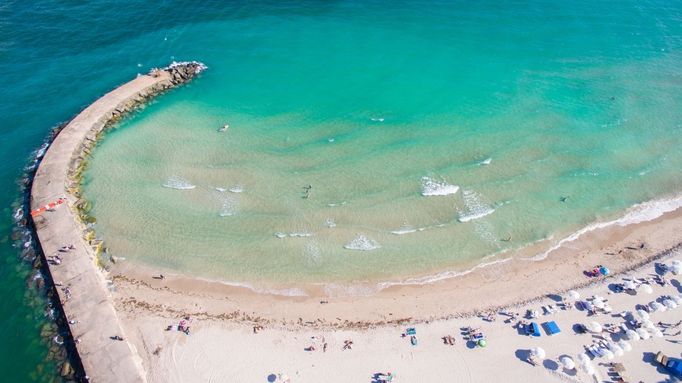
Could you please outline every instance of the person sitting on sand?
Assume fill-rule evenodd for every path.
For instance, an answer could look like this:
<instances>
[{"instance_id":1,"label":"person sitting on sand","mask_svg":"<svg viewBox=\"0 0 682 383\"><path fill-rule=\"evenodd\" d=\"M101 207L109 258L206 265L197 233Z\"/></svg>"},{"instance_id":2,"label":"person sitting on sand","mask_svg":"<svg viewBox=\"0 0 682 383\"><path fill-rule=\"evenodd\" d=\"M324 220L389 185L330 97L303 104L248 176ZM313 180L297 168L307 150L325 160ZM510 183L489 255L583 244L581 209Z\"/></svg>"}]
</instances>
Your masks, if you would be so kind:
<instances>
[{"instance_id":1,"label":"person sitting on sand","mask_svg":"<svg viewBox=\"0 0 682 383\"><path fill-rule=\"evenodd\" d=\"M342 349L343 350L350 349L348 350L352 349L353 341L349 340L345 340L344 343L344 345Z\"/></svg>"}]
</instances>

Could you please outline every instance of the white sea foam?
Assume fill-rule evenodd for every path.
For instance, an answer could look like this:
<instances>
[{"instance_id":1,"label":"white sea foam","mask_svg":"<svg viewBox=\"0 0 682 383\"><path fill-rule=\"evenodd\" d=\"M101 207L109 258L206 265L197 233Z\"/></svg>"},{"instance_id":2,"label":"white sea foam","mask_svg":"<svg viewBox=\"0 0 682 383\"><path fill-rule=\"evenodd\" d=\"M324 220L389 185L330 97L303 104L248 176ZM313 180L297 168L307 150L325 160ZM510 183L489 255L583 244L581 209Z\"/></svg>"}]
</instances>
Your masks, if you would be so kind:
<instances>
[{"instance_id":1,"label":"white sea foam","mask_svg":"<svg viewBox=\"0 0 682 383\"><path fill-rule=\"evenodd\" d=\"M380 117L378 118L371 118L371 121L376 122L384 122L385 119Z\"/></svg>"},{"instance_id":2,"label":"white sea foam","mask_svg":"<svg viewBox=\"0 0 682 383\"><path fill-rule=\"evenodd\" d=\"M239 184L237 185L235 185L229 188L228 190L233 193L242 193L244 190L243 186Z\"/></svg>"},{"instance_id":3,"label":"white sea foam","mask_svg":"<svg viewBox=\"0 0 682 383\"><path fill-rule=\"evenodd\" d=\"M289 237L296 238L300 238L311 237L312 235L313 234L306 231L303 232L293 232L288 234Z\"/></svg>"},{"instance_id":4,"label":"white sea foam","mask_svg":"<svg viewBox=\"0 0 682 383\"><path fill-rule=\"evenodd\" d=\"M335 138L328 138L328 142L331 143L335 142Z\"/></svg>"},{"instance_id":5,"label":"white sea foam","mask_svg":"<svg viewBox=\"0 0 682 383\"><path fill-rule=\"evenodd\" d=\"M422 184L422 196L443 196L455 194L459 190L459 186L449 184L443 180L436 180L428 176L424 176L421 180Z\"/></svg>"},{"instance_id":6,"label":"white sea foam","mask_svg":"<svg viewBox=\"0 0 682 383\"><path fill-rule=\"evenodd\" d=\"M171 69L178 66L184 66L190 64L198 65L197 66L196 73L199 73L208 68L205 64L196 61L192 61L178 62L174 61L166 68Z\"/></svg>"},{"instance_id":7,"label":"white sea foam","mask_svg":"<svg viewBox=\"0 0 682 383\"><path fill-rule=\"evenodd\" d=\"M624 226L650 221L660 217L666 213L682 208L682 195L667 198L649 201L632 206L622 217L613 220L602 222L597 222L589 225L564 238L544 252L527 260L543 260L552 252L556 250L566 243L574 241L583 235L590 232L608 227L613 225Z\"/></svg>"},{"instance_id":8,"label":"white sea foam","mask_svg":"<svg viewBox=\"0 0 682 383\"><path fill-rule=\"evenodd\" d=\"M463 198L465 207L460 213L458 219L459 222L464 223L481 218L493 213L496 210L489 206L488 206L481 201L479 194L473 191L467 190L463 192Z\"/></svg>"},{"instance_id":9,"label":"white sea foam","mask_svg":"<svg viewBox=\"0 0 682 383\"><path fill-rule=\"evenodd\" d=\"M347 204L347 202L345 201L338 203L328 203L327 206L330 207L334 207L343 206Z\"/></svg>"},{"instance_id":10,"label":"white sea foam","mask_svg":"<svg viewBox=\"0 0 682 383\"><path fill-rule=\"evenodd\" d=\"M278 232L274 233L274 236L281 239L289 237L290 238L300 238L311 237L312 233L305 231L301 232L294 232L288 233Z\"/></svg>"},{"instance_id":11,"label":"white sea foam","mask_svg":"<svg viewBox=\"0 0 682 383\"><path fill-rule=\"evenodd\" d=\"M512 258L504 258L502 259L480 263L473 267L462 271L450 270L442 272L437 274L419 277L410 278L400 281L394 281L380 282L378 285L381 290L391 286L408 285L420 285L429 284L444 280L463 276L471 273L479 269L505 263L514 259Z\"/></svg>"},{"instance_id":12,"label":"white sea foam","mask_svg":"<svg viewBox=\"0 0 682 383\"><path fill-rule=\"evenodd\" d=\"M329 228L333 228L336 227L336 224L333 218L329 217L330 218L327 218L325 222L325 226Z\"/></svg>"},{"instance_id":13,"label":"white sea foam","mask_svg":"<svg viewBox=\"0 0 682 383\"><path fill-rule=\"evenodd\" d=\"M315 265L320 263L321 257L321 250L319 246L316 242L311 240L306 243L304 247L304 253L307 263Z\"/></svg>"},{"instance_id":14,"label":"white sea foam","mask_svg":"<svg viewBox=\"0 0 682 383\"><path fill-rule=\"evenodd\" d=\"M196 186L192 184L187 180L181 177L177 176L171 176L164 182L162 186L168 188L176 189L181 190L188 190L196 188Z\"/></svg>"},{"instance_id":15,"label":"white sea foam","mask_svg":"<svg viewBox=\"0 0 682 383\"><path fill-rule=\"evenodd\" d=\"M464 276L480 269L503 264L514 259L512 258L505 258L501 259L480 263L468 269L459 271L455 270L444 271L438 274L409 278L404 280L380 282L376 284L355 284L347 285L335 283L324 284L325 295L332 297L343 297L370 296L375 294L382 290L393 286L416 285L425 285L434 283L445 280ZM494 254L494 256L498 256L507 251Z\"/></svg>"},{"instance_id":16,"label":"white sea foam","mask_svg":"<svg viewBox=\"0 0 682 383\"><path fill-rule=\"evenodd\" d=\"M237 212L237 207L238 205L236 200L232 197L226 196L221 195L221 201L222 205L219 214L222 217L234 216Z\"/></svg>"},{"instance_id":17,"label":"white sea foam","mask_svg":"<svg viewBox=\"0 0 682 383\"><path fill-rule=\"evenodd\" d=\"M216 187L215 190L222 193L223 191L224 193L227 189L220 187Z\"/></svg>"},{"instance_id":18,"label":"white sea foam","mask_svg":"<svg viewBox=\"0 0 682 383\"><path fill-rule=\"evenodd\" d=\"M20 207L16 209L13 215L13 217L14 221L20 221L23 216L23 209Z\"/></svg>"},{"instance_id":19,"label":"white sea foam","mask_svg":"<svg viewBox=\"0 0 682 383\"><path fill-rule=\"evenodd\" d=\"M492 158L488 157L490 158L487 158L479 162L479 165L489 165L491 163L492 159Z\"/></svg>"},{"instance_id":20,"label":"white sea foam","mask_svg":"<svg viewBox=\"0 0 682 383\"><path fill-rule=\"evenodd\" d=\"M399 229L391 231L392 234L399 235L403 235L417 232L418 229L408 224L403 224Z\"/></svg>"},{"instance_id":21,"label":"white sea foam","mask_svg":"<svg viewBox=\"0 0 682 383\"><path fill-rule=\"evenodd\" d=\"M379 243L374 240L369 238L362 234L360 234L350 242L343 247L348 250L369 251L378 249L381 247Z\"/></svg>"}]
</instances>

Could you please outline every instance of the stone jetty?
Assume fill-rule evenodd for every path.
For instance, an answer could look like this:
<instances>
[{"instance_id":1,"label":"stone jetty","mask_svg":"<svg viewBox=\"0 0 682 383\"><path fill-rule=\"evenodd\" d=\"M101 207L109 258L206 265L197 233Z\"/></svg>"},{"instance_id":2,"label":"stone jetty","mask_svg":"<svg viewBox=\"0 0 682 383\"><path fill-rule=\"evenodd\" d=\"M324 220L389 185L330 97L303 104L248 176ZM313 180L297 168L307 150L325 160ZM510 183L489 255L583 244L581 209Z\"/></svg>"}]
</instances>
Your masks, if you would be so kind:
<instances>
[{"instance_id":1,"label":"stone jetty","mask_svg":"<svg viewBox=\"0 0 682 383\"><path fill-rule=\"evenodd\" d=\"M195 62L172 63L168 68L152 70L148 75L141 75L106 94L82 111L61 130L49 147L37 170L32 185L30 206L38 240L65 314L70 324L70 330L89 382L146 382L146 375L136 349L126 339L113 306L106 281L98 263L97 254L101 247L92 232L82 220L82 208L84 204L79 192L80 178L86 163L86 159L97 139L106 128L124 115L160 93L189 81L205 68L203 64ZM72 249L63 249L71 245Z\"/></svg>"}]
</instances>

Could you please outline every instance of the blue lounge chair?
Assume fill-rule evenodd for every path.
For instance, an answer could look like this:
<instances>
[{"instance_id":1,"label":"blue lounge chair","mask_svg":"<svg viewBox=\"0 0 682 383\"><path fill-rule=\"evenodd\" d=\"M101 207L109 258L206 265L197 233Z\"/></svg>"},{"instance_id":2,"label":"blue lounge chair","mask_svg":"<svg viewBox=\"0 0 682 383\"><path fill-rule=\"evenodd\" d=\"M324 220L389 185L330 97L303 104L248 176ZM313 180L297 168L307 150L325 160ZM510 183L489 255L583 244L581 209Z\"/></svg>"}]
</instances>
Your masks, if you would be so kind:
<instances>
[{"instance_id":1,"label":"blue lounge chair","mask_svg":"<svg viewBox=\"0 0 682 383\"><path fill-rule=\"evenodd\" d=\"M548 335L553 335L561 332L561 331L555 321L549 321L551 322L546 322L542 324L542 326L547 334Z\"/></svg>"}]
</instances>

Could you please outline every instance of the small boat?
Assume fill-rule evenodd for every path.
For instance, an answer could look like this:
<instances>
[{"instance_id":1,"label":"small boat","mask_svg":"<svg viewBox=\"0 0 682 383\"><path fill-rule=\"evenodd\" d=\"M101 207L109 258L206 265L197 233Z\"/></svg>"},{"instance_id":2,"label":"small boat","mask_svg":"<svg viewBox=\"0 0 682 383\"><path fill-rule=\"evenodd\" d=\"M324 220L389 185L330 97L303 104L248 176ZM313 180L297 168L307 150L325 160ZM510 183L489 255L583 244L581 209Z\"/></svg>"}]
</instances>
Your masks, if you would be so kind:
<instances>
[{"instance_id":1,"label":"small boat","mask_svg":"<svg viewBox=\"0 0 682 383\"><path fill-rule=\"evenodd\" d=\"M229 128L229 124L225 124L224 126L217 130L220 132L226 132Z\"/></svg>"}]
</instances>

